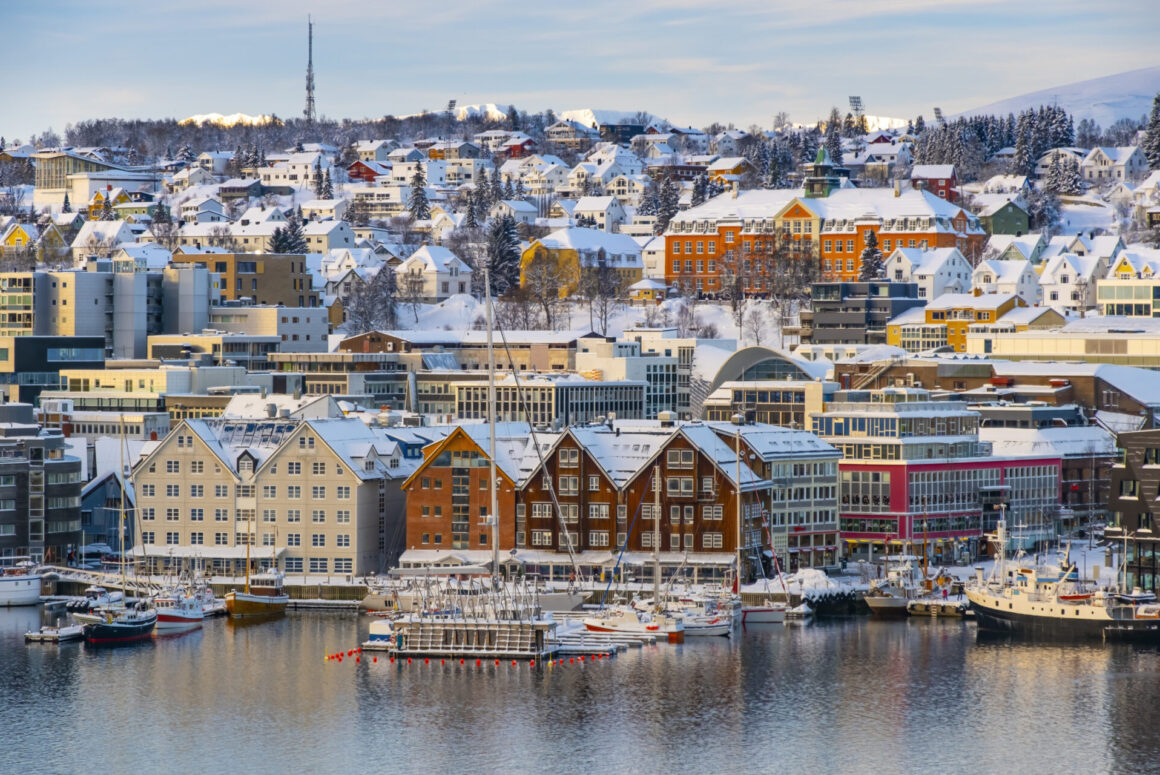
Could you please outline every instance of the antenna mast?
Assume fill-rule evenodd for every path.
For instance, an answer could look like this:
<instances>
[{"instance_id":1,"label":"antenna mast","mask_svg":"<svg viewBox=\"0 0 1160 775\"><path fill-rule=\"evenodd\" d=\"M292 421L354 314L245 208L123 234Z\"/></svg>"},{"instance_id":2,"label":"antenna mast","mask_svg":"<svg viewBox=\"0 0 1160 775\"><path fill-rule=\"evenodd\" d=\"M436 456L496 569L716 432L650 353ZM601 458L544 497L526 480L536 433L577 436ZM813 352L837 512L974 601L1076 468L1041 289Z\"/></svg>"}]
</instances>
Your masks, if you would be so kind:
<instances>
[{"instance_id":1,"label":"antenna mast","mask_svg":"<svg viewBox=\"0 0 1160 775\"><path fill-rule=\"evenodd\" d=\"M305 120L309 123L313 123L316 118L315 100L314 91L314 76L312 60L312 30L313 26L311 17L308 14L308 63L306 75L306 103L304 113Z\"/></svg>"}]
</instances>

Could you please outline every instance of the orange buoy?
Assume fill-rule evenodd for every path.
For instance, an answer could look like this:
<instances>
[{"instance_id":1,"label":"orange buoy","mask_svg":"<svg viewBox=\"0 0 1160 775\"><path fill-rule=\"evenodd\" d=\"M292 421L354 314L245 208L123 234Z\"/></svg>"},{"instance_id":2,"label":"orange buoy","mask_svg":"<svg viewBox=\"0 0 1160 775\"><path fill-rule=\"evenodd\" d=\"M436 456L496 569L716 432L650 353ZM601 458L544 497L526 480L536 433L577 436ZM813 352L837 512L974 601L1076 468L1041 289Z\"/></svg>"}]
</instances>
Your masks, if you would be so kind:
<instances>
[{"instance_id":1,"label":"orange buoy","mask_svg":"<svg viewBox=\"0 0 1160 775\"><path fill-rule=\"evenodd\" d=\"M513 659L512 662L512 666L516 666L517 664L516 660Z\"/></svg>"},{"instance_id":2,"label":"orange buoy","mask_svg":"<svg viewBox=\"0 0 1160 775\"><path fill-rule=\"evenodd\" d=\"M529 663L530 665L534 667L535 665L535 660L533 659L531 659Z\"/></svg>"},{"instance_id":3,"label":"orange buoy","mask_svg":"<svg viewBox=\"0 0 1160 775\"><path fill-rule=\"evenodd\" d=\"M481 666L481 659L477 659L477 666Z\"/></svg>"},{"instance_id":4,"label":"orange buoy","mask_svg":"<svg viewBox=\"0 0 1160 775\"><path fill-rule=\"evenodd\" d=\"M495 663L498 667L499 663L499 659L496 659L495 662Z\"/></svg>"},{"instance_id":5,"label":"orange buoy","mask_svg":"<svg viewBox=\"0 0 1160 775\"><path fill-rule=\"evenodd\" d=\"M464 664L465 660L462 658L461 657L460 663L461 665Z\"/></svg>"}]
</instances>

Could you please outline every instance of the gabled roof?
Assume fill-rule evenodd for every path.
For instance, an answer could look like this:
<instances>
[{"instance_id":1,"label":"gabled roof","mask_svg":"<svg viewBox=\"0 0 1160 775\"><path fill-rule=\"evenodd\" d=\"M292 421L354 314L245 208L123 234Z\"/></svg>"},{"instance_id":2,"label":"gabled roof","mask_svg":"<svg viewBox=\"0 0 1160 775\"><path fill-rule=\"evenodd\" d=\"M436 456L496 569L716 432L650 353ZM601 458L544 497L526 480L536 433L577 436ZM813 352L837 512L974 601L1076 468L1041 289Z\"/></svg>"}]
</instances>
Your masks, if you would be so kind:
<instances>
[{"instance_id":1,"label":"gabled roof","mask_svg":"<svg viewBox=\"0 0 1160 775\"><path fill-rule=\"evenodd\" d=\"M471 273L471 268L446 247L425 245L414 252L400 265L400 269L410 263L416 261L423 263L426 271L438 273L446 273L453 266L458 266L460 273L465 275Z\"/></svg>"},{"instance_id":2,"label":"gabled roof","mask_svg":"<svg viewBox=\"0 0 1160 775\"><path fill-rule=\"evenodd\" d=\"M913 180L918 179L951 179L955 174L955 169L953 164L917 164L912 167L910 178Z\"/></svg>"}]
</instances>

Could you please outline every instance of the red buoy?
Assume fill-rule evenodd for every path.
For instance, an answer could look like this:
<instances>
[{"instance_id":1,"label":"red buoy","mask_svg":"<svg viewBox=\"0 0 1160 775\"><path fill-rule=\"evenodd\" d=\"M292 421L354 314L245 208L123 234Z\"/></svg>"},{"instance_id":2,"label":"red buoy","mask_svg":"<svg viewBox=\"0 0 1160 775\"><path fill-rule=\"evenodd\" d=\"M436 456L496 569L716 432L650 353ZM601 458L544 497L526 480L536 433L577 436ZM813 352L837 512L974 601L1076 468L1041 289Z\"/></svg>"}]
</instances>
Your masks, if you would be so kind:
<instances>
[{"instance_id":1,"label":"red buoy","mask_svg":"<svg viewBox=\"0 0 1160 775\"><path fill-rule=\"evenodd\" d=\"M374 656L372 659L373 663L377 663L377 656Z\"/></svg>"},{"instance_id":2,"label":"red buoy","mask_svg":"<svg viewBox=\"0 0 1160 775\"><path fill-rule=\"evenodd\" d=\"M531 667L532 666L535 666L535 660L533 659L531 659L529 663Z\"/></svg>"},{"instance_id":3,"label":"red buoy","mask_svg":"<svg viewBox=\"0 0 1160 775\"><path fill-rule=\"evenodd\" d=\"M408 657L407 662L409 664L411 664L412 660L412 658Z\"/></svg>"},{"instance_id":4,"label":"red buoy","mask_svg":"<svg viewBox=\"0 0 1160 775\"><path fill-rule=\"evenodd\" d=\"M425 658L425 664L429 664L429 658Z\"/></svg>"},{"instance_id":5,"label":"red buoy","mask_svg":"<svg viewBox=\"0 0 1160 775\"><path fill-rule=\"evenodd\" d=\"M356 663L362 662L361 661L361 656L357 657L356 658Z\"/></svg>"}]
</instances>

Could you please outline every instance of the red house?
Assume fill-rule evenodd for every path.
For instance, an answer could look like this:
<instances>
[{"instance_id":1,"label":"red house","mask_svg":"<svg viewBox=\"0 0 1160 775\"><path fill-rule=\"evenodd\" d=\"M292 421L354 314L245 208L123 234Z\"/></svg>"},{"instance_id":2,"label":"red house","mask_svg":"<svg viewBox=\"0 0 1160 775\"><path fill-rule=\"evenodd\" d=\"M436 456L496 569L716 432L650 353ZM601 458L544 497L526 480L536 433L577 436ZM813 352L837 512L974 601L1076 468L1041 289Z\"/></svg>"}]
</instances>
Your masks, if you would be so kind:
<instances>
[{"instance_id":1,"label":"red house","mask_svg":"<svg viewBox=\"0 0 1160 775\"><path fill-rule=\"evenodd\" d=\"M348 178L352 181L361 181L374 184L376 177L389 174L391 170L391 166L382 162L358 160L351 164L347 169Z\"/></svg>"},{"instance_id":2,"label":"red house","mask_svg":"<svg viewBox=\"0 0 1160 775\"><path fill-rule=\"evenodd\" d=\"M911 183L916 188L921 187L950 202L954 203L958 201L957 180L954 165L950 164L939 164L935 165L914 165L911 174Z\"/></svg>"}]
</instances>

